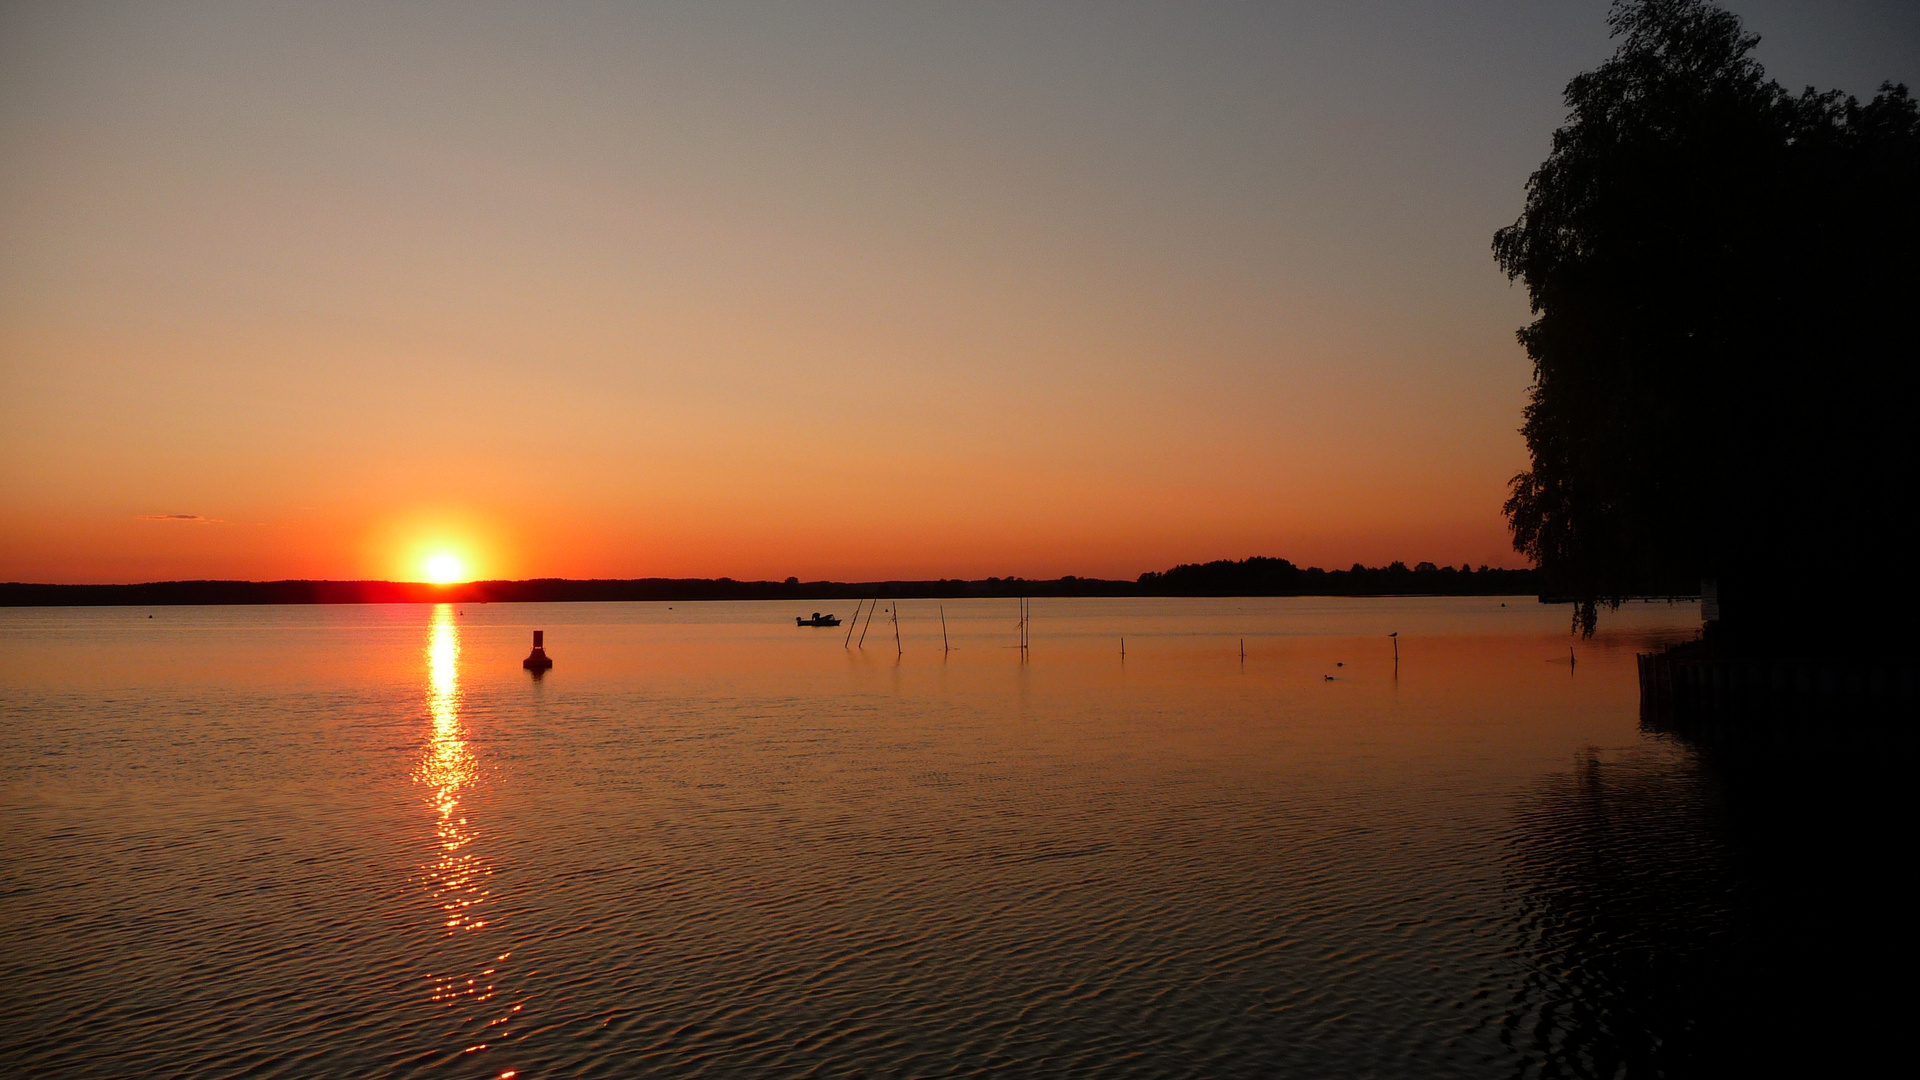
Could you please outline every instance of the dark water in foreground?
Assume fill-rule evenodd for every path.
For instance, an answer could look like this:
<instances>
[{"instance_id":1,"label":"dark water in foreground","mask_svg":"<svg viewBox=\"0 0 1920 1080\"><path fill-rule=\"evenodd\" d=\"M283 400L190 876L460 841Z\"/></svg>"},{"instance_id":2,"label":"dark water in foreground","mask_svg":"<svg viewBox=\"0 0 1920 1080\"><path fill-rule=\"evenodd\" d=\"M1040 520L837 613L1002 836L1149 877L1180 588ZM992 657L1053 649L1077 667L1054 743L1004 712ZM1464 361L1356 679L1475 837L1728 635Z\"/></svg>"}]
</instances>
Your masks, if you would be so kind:
<instances>
[{"instance_id":1,"label":"dark water in foreground","mask_svg":"<svg viewBox=\"0 0 1920 1080\"><path fill-rule=\"evenodd\" d=\"M1812 1053L1829 1064L1878 1052L1907 1022L1912 954L1903 755L1873 739L1796 732L1710 741L1642 730L1632 653L1692 631L1693 608L1629 605L1569 664L1565 608L1477 599L1036 601L1031 662L1020 661L1013 601L945 602L953 653L942 654L937 602L904 602L900 657L885 613L851 651L841 630L796 630L789 604L5 610L0 626L0 1074L54 1076L508 1076L681 1075L1526 1076L1707 1075ZM518 667L533 628L544 628L558 667L538 682Z\"/></svg>"}]
</instances>

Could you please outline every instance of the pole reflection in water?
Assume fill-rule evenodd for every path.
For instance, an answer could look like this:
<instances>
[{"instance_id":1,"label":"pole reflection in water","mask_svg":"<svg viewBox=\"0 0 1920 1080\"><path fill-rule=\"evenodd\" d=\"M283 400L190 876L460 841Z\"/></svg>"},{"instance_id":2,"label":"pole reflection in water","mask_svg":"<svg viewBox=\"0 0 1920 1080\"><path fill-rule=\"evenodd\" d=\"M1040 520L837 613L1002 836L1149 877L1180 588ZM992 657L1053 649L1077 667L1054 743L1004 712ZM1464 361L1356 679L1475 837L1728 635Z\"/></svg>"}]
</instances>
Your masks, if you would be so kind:
<instances>
[{"instance_id":1,"label":"pole reflection in water","mask_svg":"<svg viewBox=\"0 0 1920 1080\"><path fill-rule=\"evenodd\" d=\"M480 1053L510 1040L509 1024L524 1007L521 1003L508 1005L502 1000L495 979L512 952L498 949L498 934L489 934L492 868L477 846L478 834L469 821L463 798L479 781L479 769L460 719L459 632L450 604L434 608L425 651L427 674L426 701L430 725L423 754L413 778L428 790L427 800L434 816L436 844L432 859L422 867L422 875L441 917L439 948L433 951L433 962L445 965L442 971L428 973L432 1001L448 1012L457 1045L448 1049L451 1059ZM497 1075L511 1078L515 1070L505 1069Z\"/></svg>"}]
</instances>

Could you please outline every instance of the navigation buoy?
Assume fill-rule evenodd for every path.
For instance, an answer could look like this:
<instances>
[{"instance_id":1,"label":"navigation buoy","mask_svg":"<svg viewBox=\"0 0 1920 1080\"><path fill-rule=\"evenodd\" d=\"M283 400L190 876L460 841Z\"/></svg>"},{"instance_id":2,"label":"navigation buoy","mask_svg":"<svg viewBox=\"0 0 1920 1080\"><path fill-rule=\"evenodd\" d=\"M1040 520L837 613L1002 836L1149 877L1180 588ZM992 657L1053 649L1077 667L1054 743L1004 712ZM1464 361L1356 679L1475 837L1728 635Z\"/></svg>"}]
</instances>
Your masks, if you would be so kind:
<instances>
[{"instance_id":1,"label":"navigation buoy","mask_svg":"<svg viewBox=\"0 0 1920 1080\"><path fill-rule=\"evenodd\" d=\"M544 632L536 629L533 633L533 644L531 653L523 662L523 667L530 670L543 671L553 666L551 659L546 655L543 645Z\"/></svg>"}]
</instances>

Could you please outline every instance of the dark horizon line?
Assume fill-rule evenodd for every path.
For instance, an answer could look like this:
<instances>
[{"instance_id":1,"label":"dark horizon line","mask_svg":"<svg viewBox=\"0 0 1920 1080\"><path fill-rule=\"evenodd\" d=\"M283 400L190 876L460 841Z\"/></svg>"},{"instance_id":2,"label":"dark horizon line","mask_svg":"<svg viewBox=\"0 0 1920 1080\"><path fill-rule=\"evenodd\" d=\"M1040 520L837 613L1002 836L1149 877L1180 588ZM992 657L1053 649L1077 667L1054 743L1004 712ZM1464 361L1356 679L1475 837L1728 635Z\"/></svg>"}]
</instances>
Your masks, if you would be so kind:
<instances>
[{"instance_id":1,"label":"dark horizon line","mask_svg":"<svg viewBox=\"0 0 1920 1080\"><path fill-rule=\"evenodd\" d=\"M1540 592L1537 570L1393 565L1330 571L1297 567L1283 559L1256 558L1184 565L1131 580L1065 576L1059 578L899 579L861 582L736 580L731 578L534 579L477 581L445 584L372 580L287 579L275 581L198 579L125 584L78 584L0 583L0 606L162 606L166 605L670 601L735 600L835 600L881 598L1128 596L1219 596L1526 595Z\"/></svg>"}]
</instances>

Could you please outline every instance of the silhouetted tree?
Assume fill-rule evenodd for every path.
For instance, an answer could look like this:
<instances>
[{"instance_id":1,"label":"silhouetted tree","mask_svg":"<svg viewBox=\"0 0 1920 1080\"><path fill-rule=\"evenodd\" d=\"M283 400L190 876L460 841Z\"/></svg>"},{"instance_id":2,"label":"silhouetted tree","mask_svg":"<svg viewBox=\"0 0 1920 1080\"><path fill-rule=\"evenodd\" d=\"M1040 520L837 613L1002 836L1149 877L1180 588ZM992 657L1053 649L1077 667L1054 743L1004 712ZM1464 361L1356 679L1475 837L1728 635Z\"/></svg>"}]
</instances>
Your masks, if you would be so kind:
<instances>
[{"instance_id":1,"label":"silhouetted tree","mask_svg":"<svg viewBox=\"0 0 1920 1080\"><path fill-rule=\"evenodd\" d=\"M1574 77L1564 93L1570 116L1528 184L1525 210L1492 244L1499 266L1526 285L1536 319L1518 334L1536 368L1523 428L1532 468L1514 478L1506 507L1516 547L1539 565L1550 589L1576 598L1576 626L1591 635L1599 605L1688 577L1719 581L1724 629L1756 639L1853 609L1835 599L1888 585L1865 576L1897 565L1893 513L1912 493L1912 403L1916 350L1920 116L1905 87L1887 84L1865 105L1836 91L1791 93L1765 76L1737 17L1701 0L1617 0L1608 18L1620 46L1597 70ZM1789 576L1792 567L1814 567L1826 589L1816 596Z\"/></svg>"}]
</instances>

